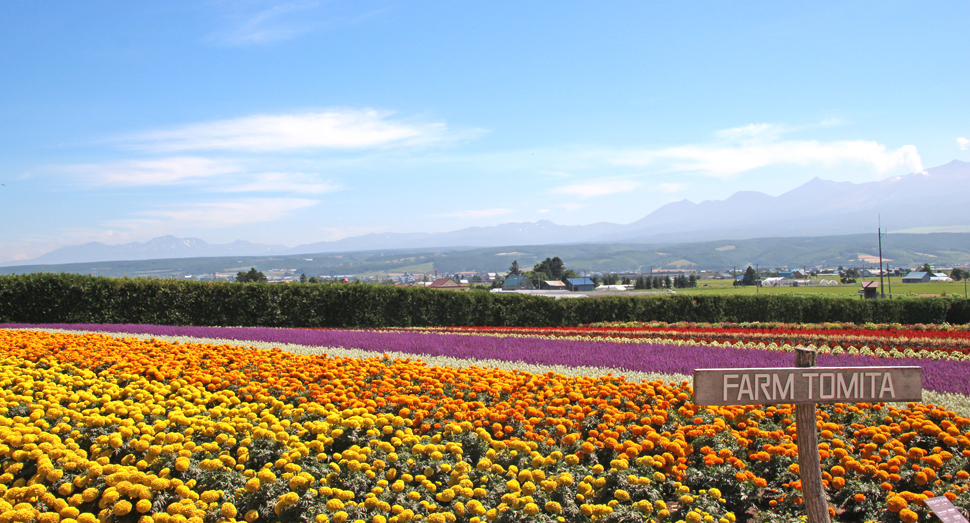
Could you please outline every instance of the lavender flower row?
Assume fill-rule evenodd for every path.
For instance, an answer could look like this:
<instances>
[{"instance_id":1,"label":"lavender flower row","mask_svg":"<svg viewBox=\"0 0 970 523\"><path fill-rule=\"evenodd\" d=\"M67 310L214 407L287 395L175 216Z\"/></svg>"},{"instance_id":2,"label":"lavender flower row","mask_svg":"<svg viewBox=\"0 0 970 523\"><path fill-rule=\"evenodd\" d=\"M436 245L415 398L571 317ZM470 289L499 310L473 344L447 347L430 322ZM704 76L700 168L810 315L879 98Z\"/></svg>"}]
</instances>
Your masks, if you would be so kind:
<instances>
[{"instance_id":1,"label":"lavender flower row","mask_svg":"<svg viewBox=\"0 0 970 523\"><path fill-rule=\"evenodd\" d=\"M603 341L585 341L431 333L226 327L205 327L120 324L0 324L0 328L43 328L147 334L162 336L182 336L293 344L310 346L352 348L376 353L401 352L418 356L442 356L467 359L490 359L539 365L606 367L643 372L673 373L691 375L695 368L717 368L789 367L794 365L794 355L764 350L652 344L620 344ZM923 368L923 388L932 391L970 395L970 362L911 358L890 359L862 356L822 354L818 358L819 365L825 367L870 366L919 366Z\"/></svg>"}]
</instances>

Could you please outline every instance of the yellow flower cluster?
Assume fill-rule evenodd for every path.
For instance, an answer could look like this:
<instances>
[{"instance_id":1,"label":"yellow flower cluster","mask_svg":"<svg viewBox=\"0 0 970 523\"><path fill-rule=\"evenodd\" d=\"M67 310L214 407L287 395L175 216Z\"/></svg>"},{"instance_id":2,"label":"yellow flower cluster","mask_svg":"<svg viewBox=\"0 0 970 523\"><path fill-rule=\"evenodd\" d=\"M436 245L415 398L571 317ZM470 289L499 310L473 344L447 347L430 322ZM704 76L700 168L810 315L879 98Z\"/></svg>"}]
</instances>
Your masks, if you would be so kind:
<instances>
[{"instance_id":1,"label":"yellow flower cluster","mask_svg":"<svg viewBox=\"0 0 970 523\"><path fill-rule=\"evenodd\" d=\"M732 523L735 513L761 507L745 495L753 488L765 493L765 510L780 510L791 502L799 503L790 406L705 408L691 404L688 384L631 383L615 378L570 378L552 373L537 375L505 370L428 368L416 361L311 357L225 346L188 345L0 330L0 521L122 522L313 521L323 523L475 523L534 520L549 523L592 519L604 523L629 520ZM884 499L877 509L907 517L928 494L946 494L959 501L967 496L970 420L933 407L911 404L906 410L878 405L835 406L819 418L829 494L847 508L876 506L855 500L858 487ZM922 478L925 492L910 492Z\"/></svg>"}]
</instances>

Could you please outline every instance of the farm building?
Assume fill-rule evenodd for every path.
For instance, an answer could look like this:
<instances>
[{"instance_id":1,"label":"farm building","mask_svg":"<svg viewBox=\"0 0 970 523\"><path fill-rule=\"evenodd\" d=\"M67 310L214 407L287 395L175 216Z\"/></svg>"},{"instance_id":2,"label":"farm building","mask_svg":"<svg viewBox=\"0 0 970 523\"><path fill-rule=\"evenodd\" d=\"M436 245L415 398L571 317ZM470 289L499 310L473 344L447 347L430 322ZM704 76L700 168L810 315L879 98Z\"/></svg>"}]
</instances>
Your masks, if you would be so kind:
<instances>
[{"instance_id":1,"label":"farm building","mask_svg":"<svg viewBox=\"0 0 970 523\"><path fill-rule=\"evenodd\" d=\"M527 276L523 275L511 275L507 277L502 286L502 290L506 291L511 290L534 290L535 286Z\"/></svg>"},{"instance_id":2,"label":"farm building","mask_svg":"<svg viewBox=\"0 0 970 523\"><path fill-rule=\"evenodd\" d=\"M564 282L555 280L549 281L544 281L540 283L540 288L544 290L555 290L566 291L567 287Z\"/></svg>"},{"instance_id":3,"label":"farm building","mask_svg":"<svg viewBox=\"0 0 970 523\"><path fill-rule=\"evenodd\" d=\"M593 291L595 287L595 283L590 278L587 277L583 278L568 278L566 281L567 289L574 292L587 291Z\"/></svg>"},{"instance_id":4,"label":"farm building","mask_svg":"<svg viewBox=\"0 0 970 523\"><path fill-rule=\"evenodd\" d=\"M447 290L452 290L463 291L468 290L469 286L467 285L462 285L456 282L450 278L438 278L427 287L432 289Z\"/></svg>"},{"instance_id":5,"label":"farm building","mask_svg":"<svg viewBox=\"0 0 970 523\"><path fill-rule=\"evenodd\" d=\"M930 278L930 282L945 282L949 283L955 281L951 277L944 273L933 273Z\"/></svg>"},{"instance_id":6,"label":"farm building","mask_svg":"<svg viewBox=\"0 0 970 523\"><path fill-rule=\"evenodd\" d=\"M902 278L902 283L926 283L930 282L931 274L926 272L911 272Z\"/></svg>"},{"instance_id":7,"label":"farm building","mask_svg":"<svg viewBox=\"0 0 970 523\"><path fill-rule=\"evenodd\" d=\"M862 283L862 287L863 297L866 299L873 299L878 298L879 282L875 281L867 281Z\"/></svg>"}]
</instances>

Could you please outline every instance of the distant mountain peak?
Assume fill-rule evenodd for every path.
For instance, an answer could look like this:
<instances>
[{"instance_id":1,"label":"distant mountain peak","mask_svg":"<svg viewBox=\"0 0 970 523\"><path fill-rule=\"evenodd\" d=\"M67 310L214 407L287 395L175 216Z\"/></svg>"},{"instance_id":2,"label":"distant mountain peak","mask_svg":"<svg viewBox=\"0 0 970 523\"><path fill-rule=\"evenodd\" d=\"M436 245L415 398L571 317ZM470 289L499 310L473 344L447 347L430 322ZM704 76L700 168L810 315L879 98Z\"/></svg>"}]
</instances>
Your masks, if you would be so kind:
<instances>
[{"instance_id":1,"label":"distant mountain peak","mask_svg":"<svg viewBox=\"0 0 970 523\"><path fill-rule=\"evenodd\" d=\"M706 200L698 204L686 199L663 205L639 220L625 225L605 222L570 226L558 225L546 219L533 222L514 222L435 233L371 233L334 241L310 243L291 248L280 245L265 245L239 240L223 245L211 245L198 238L179 238L169 235L156 237L148 241L113 245L95 242L58 249L28 262L32 264L57 264L102 261L225 256L247 256L362 251L399 248L488 247L582 243L652 243L672 241L682 242L773 237L814 236L875 232L880 214L884 231L930 227L970 226L970 213L966 213L966 201L970 201L970 162L955 161L917 173L866 183L838 182L817 177L779 196L772 196L756 190L739 191L722 200ZM3 265L27 265L23 261Z\"/></svg>"}]
</instances>

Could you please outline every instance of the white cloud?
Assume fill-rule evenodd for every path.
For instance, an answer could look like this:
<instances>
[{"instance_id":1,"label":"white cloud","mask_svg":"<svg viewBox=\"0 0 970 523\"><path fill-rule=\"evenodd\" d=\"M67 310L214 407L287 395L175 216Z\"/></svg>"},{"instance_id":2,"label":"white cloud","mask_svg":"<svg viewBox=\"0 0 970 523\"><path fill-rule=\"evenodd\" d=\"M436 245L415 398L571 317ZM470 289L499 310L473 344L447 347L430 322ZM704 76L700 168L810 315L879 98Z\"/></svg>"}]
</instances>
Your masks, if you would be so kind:
<instances>
[{"instance_id":1,"label":"white cloud","mask_svg":"<svg viewBox=\"0 0 970 523\"><path fill-rule=\"evenodd\" d=\"M957 138L958 146L959 144L961 150L970 150L970 139L968 139L963 137L959 137Z\"/></svg>"},{"instance_id":2,"label":"white cloud","mask_svg":"<svg viewBox=\"0 0 970 523\"><path fill-rule=\"evenodd\" d=\"M342 189L341 184L328 180L321 180L318 175L295 172L268 172L247 176L248 180L218 188L226 192L295 192L311 194L319 194L331 192Z\"/></svg>"},{"instance_id":3,"label":"white cloud","mask_svg":"<svg viewBox=\"0 0 970 523\"><path fill-rule=\"evenodd\" d=\"M513 209L503 208L491 208L493 209L473 210L467 210L454 213L443 214L440 216L477 219L494 217L509 214L513 212Z\"/></svg>"},{"instance_id":4,"label":"white cloud","mask_svg":"<svg viewBox=\"0 0 970 523\"><path fill-rule=\"evenodd\" d=\"M197 150L229 150L255 152L289 151L303 149L356 149L425 144L475 135L482 131L470 131L446 136L447 126L443 123L410 123L390 119L391 112L368 109L331 109L326 111L296 114L258 115L186 125L172 129L147 132L124 139L133 148L154 152L167 152Z\"/></svg>"},{"instance_id":5,"label":"white cloud","mask_svg":"<svg viewBox=\"0 0 970 523\"><path fill-rule=\"evenodd\" d=\"M84 164L65 166L64 170L82 176L85 181L100 184L123 185L167 185L200 180L239 171L239 167L233 163L196 157L173 157L151 160L131 160L97 164Z\"/></svg>"},{"instance_id":6,"label":"white cloud","mask_svg":"<svg viewBox=\"0 0 970 523\"><path fill-rule=\"evenodd\" d=\"M628 181L618 182L605 180L597 183L586 183L569 185L553 188L550 192L554 194L561 194L585 198L628 192L643 185L639 182Z\"/></svg>"},{"instance_id":7,"label":"white cloud","mask_svg":"<svg viewBox=\"0 0 970 523\"><path fill-rule=\"evenodd\" d=\"M622 151L612 156L609 160L616 165L632 165L636 166L657 165L662 171L675 172L695 172L711 176L725 178L758 168L783 164L804 166L819 165L830 167L846 163L861 164L880 174L901 168L907 168L912 172L922 172L923 168L920 156L915 146L906 145L894 150L876 142L863 140L823 142L812 140L782 140L779 136L792 130L782 126L767 124L753 124L747 126L719 131L715 135L719 140L712 143Z\"/></svg>"},{"instance_id":8,"label":"white cloud","mask_svg":"<svg viewBox=\"0 0 970 523\"><path fill-rule=\"evenodd\" d=\"M550 209L540 209L536 211L537 213L542 214L549 213L550 211Z\"/></svg>"},{"instance_id":9,"label":"white cloud","mask_svg":"<svg viewBox=\"0 0 970 523\"><path fill-rule=\"evenodd\" d=\"M169 207L143 211L139 214L145 217L109 221L104 225L133 230L162 227L167 230L189 227L195 230L274 221L294 210L318 204L317 200L297 198L250 198L228 201L206 202L194 204L174 205Z\"/></svg>"}]
</instances>

